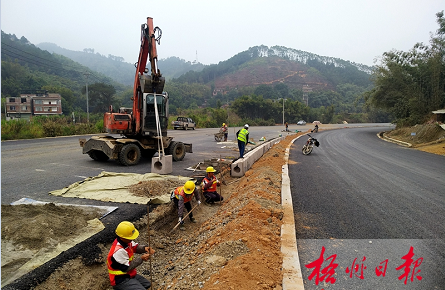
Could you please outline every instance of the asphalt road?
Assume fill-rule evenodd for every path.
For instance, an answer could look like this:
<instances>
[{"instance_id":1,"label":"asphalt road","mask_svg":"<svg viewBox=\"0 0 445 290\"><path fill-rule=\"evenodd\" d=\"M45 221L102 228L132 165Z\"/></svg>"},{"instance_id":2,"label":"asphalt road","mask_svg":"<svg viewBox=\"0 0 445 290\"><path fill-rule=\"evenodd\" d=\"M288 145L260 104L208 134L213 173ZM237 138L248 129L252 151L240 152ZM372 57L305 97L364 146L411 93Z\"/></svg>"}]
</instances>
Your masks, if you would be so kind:
<instances>
[{"instance_id":1,"label":"asphalt road","mask_svg":"<svg viewBox=\"0 0 445 290\"><path fill-rule=\"evenodd\" d=\"M295 141L290 153L289 172L295 217L298 248L306 289L399 289L444 289L445 281L445 182L445 157L399 146L379 139L377 134L382 128L350 128L352 129L333 130L312 134L320 141L320 147L314 149L312 154L305 156L300 152L307 137L300 138ZM309 277L314 269L305 266L319 258L323 246L326 250L324 256L325 261L330 255L336 255L336 282L332 283L320 282L317 286L315 275L310 281ZM399 280L406 268L395 269L406 261L401 258L409 252L411 246L415 255L413 255L406 286L403 277ZM378 276L374 269L388 258L386 277ZM414 263L421 256L424 262L417 268ZM422 276L422 282L417 279L418 275ZM420 272L413 276L413 270ZM330 264L326 262L321 269ZM351 272L357 266L357 271ZM358 278L363 273L363 279Z\"/></svg>"},{"instance_id":2,"label":"asphalt road","mask_svg":"<svg viewBox=\"0 0 445 290\"><path fill-rule=\"evenodd\" d=\"M42 201L100 205L100 202L80 199L67 200L67 198L55 197L47 194L51 191L60 189L91 176L97 176L101 171L135 173L143 174L151 171L151 159L142 159L138 165L128 167L120 165L113 161L101 162L94 161L87 155L83 153L78 141L79 138L88 138L92 135L77 136L11 141L1 142L1 204L8 204L24 197ZM235 132L241 128L229 127L229 139L233 142L219 143L214 140L214 134L219 132L219 128L213 128L190 130L171 130L167 133L175 138L173 140L193 144L193 154L186 154L183 161L173 163L173 170L172 175L191 176L192 172L186 169L190 167L194 168L199 162L220 157L228 159L237 158L239 154L235 140ZM281 132L285 126L270 126L268 127L250 127L250 138L257 142L263 135L268 140L287 133ZM291 124L288 129L293 132L296 130L303 131L312 129L314 125L310 124L303 126ZM345 127L344 125L321 125L320 129L327 128ZM376 126L376 124L352 124L350 126ZM384 128L388 128L389 124L377 124Z\"/></svg>"},{"instance_id":3,"label":"asphalt road","mask_svg":"<svg viewBox=\"0 0 445 290\"><path fill-rule=\"evenodd\" d=\"M82 149L79 145L78 138L90 138L91 134L84 136L75 136L26 140L7 141L1 143L1 204L8 204L24 197L42 201L97 205L102 202L80 199L70 199L52 196L47 193L51 191L60 189L91 176L96 176L103 171L133 173L144 174L151 171L151 159L142 159L138 165L128 167L120 165L113 161L101 162L94 161L87 155L82 153ZM173 140L193 144L193 153L187 153L183 161L173 163L173 175L189 176L196 173L185 169L190 167L194 168L199 162L215 158L237 158L239 154L235 141L235 133L239 128L231 127L229 131L229 139L233 142L219 143L215 141L214 134L219 132L219 128L199 129L186 131L182 130L171 130L167 133L175 138ZM263 136L269 139L278 137L284 127L279 126L273 127L250 127L250 138L257 141ZM308 130L311 126L297 126L301 130Z\"/></svg>"}]
</instances>

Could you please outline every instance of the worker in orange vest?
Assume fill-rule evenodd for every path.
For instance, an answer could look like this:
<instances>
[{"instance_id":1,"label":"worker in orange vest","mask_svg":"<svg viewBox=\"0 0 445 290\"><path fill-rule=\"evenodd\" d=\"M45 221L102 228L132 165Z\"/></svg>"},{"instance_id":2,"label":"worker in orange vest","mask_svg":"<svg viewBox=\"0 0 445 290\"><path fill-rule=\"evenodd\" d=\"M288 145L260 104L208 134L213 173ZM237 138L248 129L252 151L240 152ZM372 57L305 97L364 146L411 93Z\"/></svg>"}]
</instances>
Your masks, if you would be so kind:
<instances>
[{"instance_id":1,"label":"worker in orange vest","mask_svg":"<svg viewBox=\"0 0 445 290\"><path fill-rule=\"evenodd\" d=\"M180 230L185 230L183 216L184 206L189 213L189 218L192 223L197 223L193 216L191 202L194 195L196 199L198 204L201 204L200 197L199 193L193 181L189 180L183 186L177 187L174 191L174 196L173 200L178 210L178 215L180 226Z\"/></svg>"},{"instance_id":2,"label":"worker in orange vest","mask_svg":"<svg viewBox=\"0 0 445 290\"><path fill-rule=\"evenodd\" d=\"M111 286L112 285L115 290L139 289L144 290L151 287L151 282L136 272L136 267L148 260L150 256L154 254L154 250L147 246L142 246L132 240L136 239L139 235L139 232L131 222L123 221L117 227L115 231L116 235L118 236L113 243L107 257L107 264ZM135 258L134 253L144 254L142 256Z\"/></svg>"},{"instance_id":3,"label":"worker in orange vest","mask_svg":"<svg viewBox=\"0 0 445 290\"><path fill-rule=\"evenodd\" d=\"M211 166L209 166L206 170L206 175L202 181L202 186L203 193L206 203L211 204L212 204L217 201L222 201L223 197L217 193L217 186L220 186L220 182L216 177L214 173L217 171Z\"/></svg>"}]
</instances>

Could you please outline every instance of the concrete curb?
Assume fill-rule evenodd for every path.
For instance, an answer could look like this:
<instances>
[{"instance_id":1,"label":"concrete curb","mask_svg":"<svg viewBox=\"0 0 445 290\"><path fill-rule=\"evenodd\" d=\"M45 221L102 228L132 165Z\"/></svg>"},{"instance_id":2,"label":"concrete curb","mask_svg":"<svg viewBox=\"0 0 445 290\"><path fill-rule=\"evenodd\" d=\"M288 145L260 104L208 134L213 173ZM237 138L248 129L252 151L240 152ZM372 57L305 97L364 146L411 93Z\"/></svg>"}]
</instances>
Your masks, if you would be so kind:
<instances>
[{"instance_id":1,"label":"concrete curb","mask_svg":"<svg viewBox=\"0 0 445 290\"><path fill-rule=\"evenodd\" d=\"M256 147L245 154L244 153L244 158L241 158L235 161L231 164L231 177L242 177L258 159L262 157L264 153L268 151L273 145L282 141L285 137L281 136L270 140Z\"/></svg>"},{"instance_id":2,"label":"concrete curb","mask_svg":"<svg viewBox=\"0 0 445 290\"><path fill-rule=\"evenodd\" d=\"M391 138L384 135L386 133L384 130L383 132L379 132L377 135L379 138L385 141L393 143L406 147L411 148L412 146L412 144L407 142L402 141Z\"/></svg>"},{"instance_id":3,"label":"concrete curb","mask_svg":"<svg viewBox=\"0 0 445 290\"><path fill-rule=\"evenodd\" d=\"M282 182L281 199L284 212L283 219L283 223L281 227L281 250L283 257L283 263L282 267L283 275L283 281L282 286L283 290L304 290L304 285L298 252L295 228L295 224L290 185L290 179L288 173L288 164L290 148L294 141L305 135L301 135L294 139L292 141L286 149L286 152L284 157L285 163L282 168Z\"/></svg>"},{"instance_id":4,"label":"concrete curb","mask_svg":"<svg viewBox=\"0 0 445 290\"><path fill-rule=\"evenodd\" d=\"M281 227L281 250L283 258L282 269L283 275L282 290L304 290L304 286L298 252L295 229L295 224L290 184L290 179L288 173L288 163L290 148L294 141L304 135L300 135L291 141L286 150L284 158L285 163L282 167L281 203L283 207L283 223ZM280 136L262 144L261 145L246 153L243 158L237 160L231 164L231 177L242 177L258 159L274 145L285 139L287 137Z\"/></svg>"}]
</instances>

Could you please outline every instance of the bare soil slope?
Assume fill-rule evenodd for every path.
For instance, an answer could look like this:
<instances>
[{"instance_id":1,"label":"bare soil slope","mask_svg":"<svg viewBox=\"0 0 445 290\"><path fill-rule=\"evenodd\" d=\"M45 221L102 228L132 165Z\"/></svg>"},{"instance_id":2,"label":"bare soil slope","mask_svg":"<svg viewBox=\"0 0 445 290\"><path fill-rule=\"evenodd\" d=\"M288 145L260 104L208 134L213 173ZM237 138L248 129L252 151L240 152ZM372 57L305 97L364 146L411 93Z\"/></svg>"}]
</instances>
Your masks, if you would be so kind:
<instances>
[{"instance_id":1,"label":"bare soil slope","mask_svg":"<svg viewBox=\"0 0 445 290\"><path fill-rule=\"evenodd\" d=\"M421 125L418 125L411 127L402 128L391 131L385 134L385 135L398 140L406 142L412 144L412 147L419 150L432 153L441 155L445 155L445 131L439 125L435 124L425 124Z\"/></svg>"}]
</instances>

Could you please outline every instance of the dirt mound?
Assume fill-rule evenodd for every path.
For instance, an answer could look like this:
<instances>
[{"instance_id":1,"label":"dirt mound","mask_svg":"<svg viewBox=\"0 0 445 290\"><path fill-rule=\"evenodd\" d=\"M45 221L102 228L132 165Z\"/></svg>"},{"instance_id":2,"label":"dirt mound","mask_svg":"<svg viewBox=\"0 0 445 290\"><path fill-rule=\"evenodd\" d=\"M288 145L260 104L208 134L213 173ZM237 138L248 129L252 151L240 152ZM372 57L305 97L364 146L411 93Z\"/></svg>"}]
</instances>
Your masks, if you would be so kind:
<instances>
[{"instance_id":1,"label":"dirt mound","mask_svg":"<svg viewBox=\"0 0 445 290\"><path fill-rule=\"evenodd\" d=\"M184 185L184 181L176 179L172 180L166 179L168 180L162 180L144 181L134 185L130 186L129 191L134 194L138 196L151 197L159 196L160 195L169 193L176 188Z\"/></svg>"},{"instance_id":2,"label":"dirt mound","mask_svg":"<svg viewBox=\"0 0 445 290\"><path fill-rule=\"evenodd\" d=\"M2 239L13 241L31 250L37 250L52 244L61 243L87 226L87 221L101 216L98 210L92 208L90 212L83 209L71 206L57 206L52 203L42 205L1 205L1 214L2 222L1 229Z\"/></svg>"},{"instance_id":3,"label":"dirt mound","mask_svg":"<svg viewBox=\"0 0 445 290\"><path fill-rule=\"evenodd\" d=\"M141 233L136 241L142 244L150 244L157 251L151 261L151 270L148 262L138 267L138 272L153 281L154 289L281 289L282 278L281 267L282 263L280 234L283 211L281 205L281 175L285 149L296 135L289 135L286 139L274 146L246 172L243 178L231 178L229 172L223 170L224 176L217 176L225 181L222 187L218 189L224 198L224 202L213 205L201 204L193 213L198 223L191 223L187 218L185 222L186 231L172 230L177 223L176 210L171 203L158 206L135 224ZM112 289L109 285L105 262L105 258L111 245L100 245L101 252L101 263L87 266L79 259L71 260L57 270L45 281L36 287L37 290L73 289L92 290ZM155 185L141 183L134 186L134 190L146 194L154 190Z\"/></svg>"},{"instance_id":4,"label":"dirt mound","mask_svg":"<svg viewBox=\"0 0 445 290\"><path fill-rule=\"evenodd\" d=\"M39 253L44 254L48 250L54 249L59 245L82 233L88 225L88 221L99 218L104 213L95 208L90 208L70 206L59 206L52 203L41 205L32 205L28 204L18 205L1 205L1 219L2 265L1 272L2 284L13 276L19 268L32 259Z\"/></svg>"}]
</instances>

